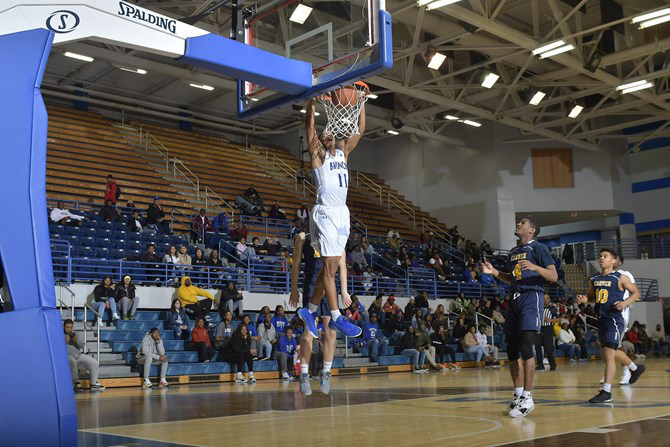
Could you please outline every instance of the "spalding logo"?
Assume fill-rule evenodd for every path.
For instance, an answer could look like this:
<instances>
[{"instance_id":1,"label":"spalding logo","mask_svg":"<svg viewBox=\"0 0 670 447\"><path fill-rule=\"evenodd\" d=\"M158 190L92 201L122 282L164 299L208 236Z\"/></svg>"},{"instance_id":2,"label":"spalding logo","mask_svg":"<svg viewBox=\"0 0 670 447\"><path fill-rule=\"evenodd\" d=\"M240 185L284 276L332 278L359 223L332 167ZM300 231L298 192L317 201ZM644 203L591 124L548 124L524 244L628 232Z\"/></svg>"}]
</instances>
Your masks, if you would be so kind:
<instances>
[{"instance_id":1,"label":"spalding logo","mask_svg":"<svg viewBox=\"0 0 670 447\"><path fill-rule=\"evenodd\" d=\"M80 22L80 18L76 13L66 10L60 10L52 13L46 20L46 25L48 29L56 33L62 34L74 31Z\"/></svg>"}]
</instances>

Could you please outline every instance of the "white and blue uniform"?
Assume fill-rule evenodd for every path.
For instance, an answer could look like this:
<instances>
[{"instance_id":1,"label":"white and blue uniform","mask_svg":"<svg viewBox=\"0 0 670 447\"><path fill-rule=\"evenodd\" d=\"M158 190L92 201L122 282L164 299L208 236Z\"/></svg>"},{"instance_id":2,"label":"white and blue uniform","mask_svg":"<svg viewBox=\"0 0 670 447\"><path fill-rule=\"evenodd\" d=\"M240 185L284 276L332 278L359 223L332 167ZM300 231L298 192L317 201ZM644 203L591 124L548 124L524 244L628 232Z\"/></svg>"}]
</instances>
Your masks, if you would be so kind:
<instances>
[{"instance_id":1,"label":"white and blue uniform","mask_svg":"<svg viewBox=\"0 0 670 447\"><path fill-rule=\"evenodd\" d=\"M312 210L310 221L310 229L312 245L324 257L342 256L350 233L350 216L346 201L348 189L349 176L346 157L343 150L337 148L334 157L328 150L322 166L314 170L317 189L316 204Z\"/></svg>"},{"instance_id":2,"label":"white and blue uniform","mask_svg":"<svg viewBox=\"0 0 670 447\"><path fill-rule=\"evenodd\" d=\"M622 312L623 319L625 324L624 329L624 333L629 330L630 316L630 311L631 305L628 305ZM634 276L630 272L620 269L618 272L628 277L633 285L635 282ZM623 299L624 301L628 299L630 295L628 291L624 289Z\"/></svg>"}]
</instances>

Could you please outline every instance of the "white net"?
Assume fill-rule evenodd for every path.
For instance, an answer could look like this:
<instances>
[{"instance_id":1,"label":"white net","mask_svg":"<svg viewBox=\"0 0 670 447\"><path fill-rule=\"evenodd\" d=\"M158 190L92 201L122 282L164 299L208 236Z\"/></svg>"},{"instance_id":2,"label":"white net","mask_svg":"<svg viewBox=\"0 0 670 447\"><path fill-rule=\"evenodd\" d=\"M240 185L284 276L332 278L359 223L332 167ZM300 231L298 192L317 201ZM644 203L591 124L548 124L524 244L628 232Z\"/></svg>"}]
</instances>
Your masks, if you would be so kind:
<instances>
[{"instance_id":1,"label":"white net","mask_svg":"<svg viewBox=\"0 0 670 447\"><path fill-rule=\"evenodd\" d=\"M327 94L317 97L317 100L323 104L326 110L328 121L324 132L331 135L337 139L346 139L353 135L359 135L358 121L363 106L367 99L370 92L368 86L362 82L357 83L334 90Z\"/></svg>"}]
</instances>

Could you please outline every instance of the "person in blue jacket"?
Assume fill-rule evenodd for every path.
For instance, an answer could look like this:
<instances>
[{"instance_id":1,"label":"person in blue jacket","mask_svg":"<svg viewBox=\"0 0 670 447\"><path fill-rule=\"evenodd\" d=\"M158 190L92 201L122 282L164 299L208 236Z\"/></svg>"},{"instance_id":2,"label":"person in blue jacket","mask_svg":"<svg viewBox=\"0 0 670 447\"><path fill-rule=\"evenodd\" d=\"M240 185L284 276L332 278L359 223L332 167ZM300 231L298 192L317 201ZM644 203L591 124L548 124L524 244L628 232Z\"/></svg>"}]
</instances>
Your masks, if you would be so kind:
<instances>
[{"instance_id":1,"label":"person in blue jacket","mask_svg":"<svg viewBox=\"0 0 670 447\"><path fill-rule=\"evenodd\" d=\"M373 314L370 317L370 322L365 325L363 331L363 337L370 353L371 359L376 362L378 361L380 346L382 354L390 342L384 337L377 321L377 316Z\"/></svg>"},{"instance_id":2,"label":"person in blue jacket","mask_svg":"<svg viewBox=\"0 0 670 447\"><path fill-rule=\"evenodd\" d=\"M178 298L177 298L172 301L171 307L168 313L168 325L174 332L177 340L185 340L190 339L189 325L190 321Z\"/></svg>"},{"instance_id":3,"label":"person in blue jacket","mask_svg":"<svg viewBox=\"0 0 670 447\"><path fill-rule=\"evenodd\" d=\"M288 320L285 316L285 312L283 306L280 305L276 306L275 315L272 317L271 321L276 330L278 337L280 333L284 333L286 328L289 327Z\"/></svg>"},{"instance_id":4,"label":"person in blue jacket","mask_svg":"<svg viewBox=\"0 0 670 447\"><path fill-rule=\"evenodd\" d=\"M289 326L287 326L282 334L279 338L274 356L278 363L282 379L288 380L290 378L288 364L291 370L293 369L293 360L294 354L297 350L297 344L296 340L293 336L293 329Z\"/></svg>"}]
</instances>

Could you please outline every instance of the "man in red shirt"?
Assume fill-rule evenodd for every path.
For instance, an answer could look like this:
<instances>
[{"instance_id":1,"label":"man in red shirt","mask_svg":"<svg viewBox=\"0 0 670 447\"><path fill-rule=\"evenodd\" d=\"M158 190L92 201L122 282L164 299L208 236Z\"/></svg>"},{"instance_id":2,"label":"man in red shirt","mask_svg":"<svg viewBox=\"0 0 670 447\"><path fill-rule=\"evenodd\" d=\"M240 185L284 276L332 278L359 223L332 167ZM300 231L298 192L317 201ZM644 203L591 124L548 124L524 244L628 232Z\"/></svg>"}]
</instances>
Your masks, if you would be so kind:
<instances>
[{"instance_id":1,"label":"man in red shirt","mask_svg":"<svg viewBox=\"0 0 670 447\"><path fill-rule=\"evenodd\" d=\"M217 352L212 348L210 338L205 325L205 320L202 318L196 318L196 325L192 332L192 342L190 350L199 352L198 353L199 362L210 362L211 359Z\"/></svg>"},{"instance_id":2,"label":"man in red shirt","mask_svg":"<svg viewBox=\"0 0 670 447\"><path fill-rule=\"evenodd\" d=\"M111 200L113 204L116 204L118 187L116 183L111 174L107 176L106 190L105 188L104 200L105 204L108 200Z\"/></svg>"}]
</instances>

